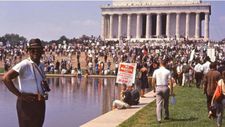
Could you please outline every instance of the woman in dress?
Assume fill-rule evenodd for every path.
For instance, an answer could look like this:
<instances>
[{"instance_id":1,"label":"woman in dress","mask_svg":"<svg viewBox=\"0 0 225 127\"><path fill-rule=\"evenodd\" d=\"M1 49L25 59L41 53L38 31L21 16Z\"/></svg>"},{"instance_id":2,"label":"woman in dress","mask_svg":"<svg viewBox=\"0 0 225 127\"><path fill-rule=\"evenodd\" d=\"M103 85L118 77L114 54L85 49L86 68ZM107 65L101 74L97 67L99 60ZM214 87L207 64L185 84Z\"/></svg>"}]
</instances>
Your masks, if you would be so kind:
<instances>
[{"instance_id":1,"label":"woman in dress","mask_svg":"<svg viewBox=\"0 0 225 127\"><path fill-rule=\"evenodd\" d=\"M146 97L144 96L145 92L145 89L149 88L148 81L148 77L147 73L148 75L147 63L144 63L143 67L140 69L140 73L141 73L140 77L141 85L141 97Z\"/></svg>"}]
</instances>

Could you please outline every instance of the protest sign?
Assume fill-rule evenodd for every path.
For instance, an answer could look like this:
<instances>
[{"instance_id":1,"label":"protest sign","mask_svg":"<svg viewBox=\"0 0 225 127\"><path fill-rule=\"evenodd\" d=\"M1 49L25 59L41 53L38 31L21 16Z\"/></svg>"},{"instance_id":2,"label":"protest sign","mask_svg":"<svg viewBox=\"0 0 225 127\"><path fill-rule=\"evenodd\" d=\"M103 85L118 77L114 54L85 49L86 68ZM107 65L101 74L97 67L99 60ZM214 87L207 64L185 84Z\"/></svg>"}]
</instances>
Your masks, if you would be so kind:
<instances>
[{"instance_id":1,"label":"protest sign","mask_svg":"<svg viewBox=\"0 0 225 127\"><path fill-rule=\"evenodd\" d=\"M195 53L195 49L193 49L191 53L189 61L193 61Z\"/></svg>"},{"instance_id":2,"label":"protest sign","mask_svg":"<svg viewBox=\"0 0 225 127\"><path fill-rule=\"evenodd\" d=\"M131 86L134 82L135 84L135 80L136 70L137 64L135 63L121 63L120 62L117 76L116 81L116 83L123 84L127 84L125 85Z\"/></svg>"},{"instance_id":3,"label":"protest sign","mask_svg":"<svg viewBox=\"0 0 225 127\"><path fill-rule=\"evenodd\" d=\"M208 48L207 51L207 56L209 56L211 61L214 62L215 62L216 57L215 54L215 48Z\"/></svg>"}]
</instances>

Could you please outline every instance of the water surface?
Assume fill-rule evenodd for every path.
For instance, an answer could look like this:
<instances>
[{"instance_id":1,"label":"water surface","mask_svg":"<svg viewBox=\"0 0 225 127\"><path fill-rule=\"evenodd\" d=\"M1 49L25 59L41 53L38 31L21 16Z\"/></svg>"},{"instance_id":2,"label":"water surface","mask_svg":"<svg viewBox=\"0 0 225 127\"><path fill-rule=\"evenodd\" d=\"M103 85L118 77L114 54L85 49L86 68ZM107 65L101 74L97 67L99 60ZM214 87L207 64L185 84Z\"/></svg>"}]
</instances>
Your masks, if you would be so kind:
<instances>
[{"instance_id":1,"label":"water surface","mask_svg":"<svg viewBox=\"0 0 225 127\"><path fill-rule=\"evenodd\" d=\"M115 78L85 78L79 79L75 77L58 77L56 78L48 78L51 87L51 91L49 95L49 99L46 104L47 108L46 109L46 116L45 120L44 127L77 127L98 116L107 112L111 110L112 101L119 98L120 87L115 85ZM18 124L16 110L16 97L8 91L6 87L0 81L0 122L2 127L18 127Z\"/></svg>"}]
</instances>

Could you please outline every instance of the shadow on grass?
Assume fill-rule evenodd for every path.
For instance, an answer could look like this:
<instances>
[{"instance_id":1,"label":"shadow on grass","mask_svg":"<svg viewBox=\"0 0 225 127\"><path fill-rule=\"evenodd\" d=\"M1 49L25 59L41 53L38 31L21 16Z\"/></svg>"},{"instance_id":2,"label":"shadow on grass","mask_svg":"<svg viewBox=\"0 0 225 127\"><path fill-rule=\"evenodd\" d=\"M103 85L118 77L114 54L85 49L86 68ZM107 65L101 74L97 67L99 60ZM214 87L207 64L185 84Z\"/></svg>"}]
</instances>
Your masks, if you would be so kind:
<instances>
[{"instance_id":1,"label":"shadow on grass","mask_svg":"<svg viewBox=\"0 0 225 127\"><path fill-rule=\"evenodd\" d=\"M181 119L175 118L170 118L169 122L170 120L170 122L177 121L185 122L186 121L195 121L199 119L195 117L191 117L186 119L185 118Z\"/></svg>"}]
</instances>

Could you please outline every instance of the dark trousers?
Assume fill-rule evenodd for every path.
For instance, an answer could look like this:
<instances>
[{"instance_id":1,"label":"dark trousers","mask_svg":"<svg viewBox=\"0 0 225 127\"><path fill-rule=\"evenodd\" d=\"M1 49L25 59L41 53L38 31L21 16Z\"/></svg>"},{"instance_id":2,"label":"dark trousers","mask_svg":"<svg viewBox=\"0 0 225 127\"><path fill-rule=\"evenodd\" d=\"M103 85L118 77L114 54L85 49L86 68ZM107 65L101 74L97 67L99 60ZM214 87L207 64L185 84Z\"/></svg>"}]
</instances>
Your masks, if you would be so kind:
<instances>
[{"instance_id":1,"label":"dark trousers","mask_svg":"<svg viewBox=\"0 0 225 127\"><path fill-rule=\"evenodd\" d=\"M178 74L177 77L177 82L181 87L182 83L183 74L181 73L182 74Z\"/></svg>"},{"instance_id":2,"label":"dark trousers","mask_svg":"<svg viewBox=\"0 0 225 127\"><path fill-rule=\"evenodd\" d=\"M31 102L27 102L19 98L17 100L17 112L19 123L19 127L42 127L44 122L45 114L45 101L37 101L30 103Z\"/></svg>"},{"instance_id":3,"label":"dark trousers","mask_svg":"<svg viewBox=\"0 0 225 127\"><path fill-rule=\"evenodd\" d=\"M197 72L195 73L196 87L199 88L200 86L203 75L203 73L201 72Z\"/></svg>"},{"instance_id":4,"label":"dark trousers","mask_svg":"<svg viewBox=\"0 0 225 127\"><path fill-rule=\"evenodd\" d=\"M210 95L206 94L207 101L207 105L208 113L211 109L210 106L211 108L211 103L213 95Z\"/></svg>"}]
</instances>

